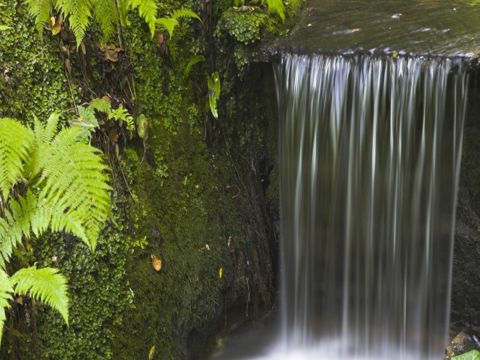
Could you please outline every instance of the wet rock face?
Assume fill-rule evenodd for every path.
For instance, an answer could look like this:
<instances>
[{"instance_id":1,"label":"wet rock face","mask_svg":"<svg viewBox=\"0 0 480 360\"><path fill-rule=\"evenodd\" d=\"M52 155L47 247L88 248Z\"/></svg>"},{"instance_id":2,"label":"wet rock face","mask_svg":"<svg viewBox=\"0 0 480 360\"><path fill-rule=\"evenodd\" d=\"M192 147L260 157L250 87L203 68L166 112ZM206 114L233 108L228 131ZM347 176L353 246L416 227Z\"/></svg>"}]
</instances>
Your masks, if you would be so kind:
<instances>
[{"instance_id":1,"label":"wet rock face","mask_svg":"<svg viewBox=\"0 0 480 360\"><path fill-rule=\"evenodd\" d=\"M453 262L452 295L451 314L452 330L456 332L469 328L480 334L480 140L480 111L478 86L474 80L470 89L469 108L465 126L462 163L456 221L454 257ZM478 79L478 73L473 75Z\"/></svg>"},{"instance_id":2,"label":"wet rock face","mask_svg":"<svg viewBox=\"0 0 480 360\"><path fill-rule=\"evenodd\" d=\"M472 350L479 349L480 347L480 340L478 336L472 333L462 331L456 335L452 340L446 350L445 360L449 360L456 356L467 353Z\"/></svg>"},{"instance_id":3,"label":"wet rock face","mask_svg":"<svg viewBox=\"0 0 480 360\"><path fill-rule=\"evenodd\" d=\"M462 329L466 327L472 327L480 329L480 237L480 219L473 206L472 201L466 189L462 189L459 194L455 240L452 293L452 327L455 329Z\"/></svg>"}]
</instances>

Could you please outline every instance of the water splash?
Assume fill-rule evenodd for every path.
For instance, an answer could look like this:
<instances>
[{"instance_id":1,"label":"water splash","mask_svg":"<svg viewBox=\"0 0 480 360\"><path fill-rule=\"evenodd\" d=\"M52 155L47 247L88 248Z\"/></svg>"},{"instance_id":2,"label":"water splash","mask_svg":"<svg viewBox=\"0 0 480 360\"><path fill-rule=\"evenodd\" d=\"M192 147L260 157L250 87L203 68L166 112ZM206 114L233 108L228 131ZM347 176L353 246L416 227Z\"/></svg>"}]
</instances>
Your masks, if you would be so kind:
<instances>
[{"instance_id":1,"label":"water splash","mask_svg":"<svg viewBox=\"0 0 480 360\"><path fill-rule=\"evenodd\" d=\"M272 358L280 359L280 354L287 354L288 358L343 359L442 359L448 328L450 286L455 206L467 93L467 66L462 59L412 57L330 56L285 55L276 69L277 92L280 111L280 165L282 236L281 255L283 348L276 349Z\"/></svg>"}]
</instances>

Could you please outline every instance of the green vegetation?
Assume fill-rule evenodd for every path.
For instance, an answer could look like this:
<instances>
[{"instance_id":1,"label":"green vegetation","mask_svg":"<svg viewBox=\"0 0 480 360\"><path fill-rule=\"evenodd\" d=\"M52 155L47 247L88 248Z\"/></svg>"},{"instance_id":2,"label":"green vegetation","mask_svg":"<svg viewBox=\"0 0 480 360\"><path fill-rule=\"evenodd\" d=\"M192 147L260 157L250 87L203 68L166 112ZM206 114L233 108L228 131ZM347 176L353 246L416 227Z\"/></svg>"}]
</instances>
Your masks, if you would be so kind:
<instances>
[{"instance_id":1,"label":"green vegetation","mask_svg":"<svg viewBox=\"0 0 480 360\"><path fill-rule=\"evenodd\" d=\"M257 268L252 258L266 231L260 227L260 210L253 205L261 192L248 183L254 160L252 153L245 151L252 140L259 118L247 115L232 99L239 67L245 72L256 45L266 35L279 33L283 25L282 17L266 3L253 5L251 10L234 8L233 1L208 2L192 0L155 1L154 17L141 10L139 1L91 1L88 16L82 15L65 1L41 1L7 0L8 6L0 6L2 30L0 39L0 117L20 118L27 129L34 124L31 114L35 111L44 127L48 115L56 109L63 110L58 126L71 125L66 129L98 148L111 170L112 219L99 234L95 253L68 232L54 233L50 231L26 240L15 252L15 269L44 268L58 269L68 280L69 301L68 306L69 326L50 308L26 299L23 304L10 301L11 291L4 299L13 307L7 315L7 326L0 357L7 359L38 360L76 359L81 360L181 359L186 358L207 342L213 328L211 324L228 315L232 303L250 301L261 286L253 278ZM261 19L252 41L245 45L231 35L242 24L224 21L230 12L244 16L247 23ZM245 134L234 138L243 144L238 147L239 158L249 157L240 164L231 150L230 136L236 130ZM101 5L110 6L118 3L118 11L101 16ZM152 262L154 258L161 260L161 270L156 272ZM233 47L240 60L230 61ZM76 193L74 199L80 201L85 197ZM235 171L242 173L241 184ZM242 93L254 94L247 87ZM289 9L286 5L285 14L288 19Z\"/></svg>"},{"instance_id":2,"label":"green vegetation","mask_svg":"<svg viewBox=\"0 0 480 360\"><path fill-rule=\"evenodd\" d=\"M453 357L452 360L480 360L480 351L476 350L472 350L464 354Z\"/></svg>"},{"instance_id":3,"label":"green vegetation","mask_svg":"<svg viewBox=\"0 0 480 360\"><path fill-rule=\"evenodd\" d=\"M63 22L68 22L70 28L74 34L76 39L77 47L80 46L93 19L99 25L105 39L108 39L117 30L120 36L121 26L127 26L131 24L127 14L131 10L137 10L148 26L152 38L154 37L157 26L164 26L173 36L173 30L178 25L180 18L193 18L200 19L193 11L186 9L182 9L173 11L170 17L157 18L158 5L156 0L25 0L28 5L30 14L34 16L36 25L40 32L42 32L46 24L50 24L50 29L53 35L58 34L62 28ZM58 13L57 17L51 14Z\"/></svg>"},{"instance_id":4,"label":"green vegetation","mask_svg":"<svg viewBox=\"0 0 480 360\"><path fill-rule=\"evenodd\" d=\"M31 257L31 239L39 237L48 231L71 233L83 241L91 250L95 249L98 236L110 212L110 203L108 178L105 173L106 167L97 149L83 142L82 132L75 128L68 128L58 131L59 114L52 114L44 125L36 118L33 131L10 118L0 118L0 210L0 237L2 241L0 247L0 281L2 285L0 297L0 334L2 333L6 316L4 311L17 296L29 296L47 304L59 312L68 325L68 300L66 278L55 269L50 267L38 269L34 266L25 268ZM6 274L17 269L11 277Z\"/></svg>"},{"instance_id":5,"label":"green vegetation","mask_svg":"<svg viewBox=\"0 0 480 360\"><path fill-rule=\"evenodd\" d=\"M211 76L207 76L207 81L209 93L209 104L211 112L215 119L218 119L218 114L217 105L220 98L221 89L220 80L220 76L218 72L216 72Z\"/></svg>"},{"instance_id":6,"label":"green vegetation","mask_svg":"<svg viewBox=\"0 0 480 360\"><path fill-rule=\"evenodd\" d=\"M131 114L121 105L117 108L113 109L108 99L100 98L95 98L89 103L88 107L78 106L77 109L79 115L78 118L71 122L74 125L83 127L90 133L101 127L97 117L99 115L105 115L107 121L125 122L127 128L132 134L135 130L135 123Z\"/></svg>"}]
</instances>

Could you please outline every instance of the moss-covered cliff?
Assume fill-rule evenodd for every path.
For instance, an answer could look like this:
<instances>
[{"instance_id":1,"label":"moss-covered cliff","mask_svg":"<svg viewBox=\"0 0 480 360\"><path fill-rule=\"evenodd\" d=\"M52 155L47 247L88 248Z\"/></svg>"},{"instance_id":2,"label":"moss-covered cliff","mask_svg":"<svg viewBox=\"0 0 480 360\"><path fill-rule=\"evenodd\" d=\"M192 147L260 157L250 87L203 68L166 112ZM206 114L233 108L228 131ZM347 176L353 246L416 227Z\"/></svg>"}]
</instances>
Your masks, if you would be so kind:
<instances>
[{"instance_id":1,"label":"moss-covered cliff","mask_svg":"<svg viewBox=\"0 0 480 360\"><path fill-rule=\"evenodd\" d=\"M115 61L107 55L94 31L87 34L84 47L77 51L72 37L66 29L56 38L45 32L43 38L37 33L22 1L8 0L6 6L0 6L1 22L9 27L0 37L0 115L31 121L33 113L41 119L55 110L63 110L65 120L75 117L75 107L96 97L108 96L114 104L122 104L138 119L141 114L148 124L146 137L129 134L123 125L113 126L106 124L91 140L103 150L112 170L114 213L94 255L82 244L63 234L35 240L34 257L40 265L57 265L69 279L71 299L69 327L53 312L32 302L15 305L9 315L9 330L4 338L2 350L4 359L146 359L155 345L154 359L200 358L212 333L236 318L253 317L272 303L274 284L271 256L276 243L268 194L272 165L270 152L275 150L271 136L276 131L268 128L274 94L244 80L250 78L271 80L270 67L252 67L248 65L256 42L267 33L277 32L281 23L276 16L261 9L255 12L233 9L229 1L212 2L208 1L161 1L160 12L165 13L180 6L192 8L201 15L203 22L181 26L172 40L150 39L146 26L132 15L133 26L124 30L125 48L114 55ZM218 121L210 115L206 75L219 70L222 81L222 95ZM192 56L204 54L205 62L195 65L188 75L184 71ZM161 261L161 270L157 272L151 264L154 257Z\"/></svg>"}]
</instances>

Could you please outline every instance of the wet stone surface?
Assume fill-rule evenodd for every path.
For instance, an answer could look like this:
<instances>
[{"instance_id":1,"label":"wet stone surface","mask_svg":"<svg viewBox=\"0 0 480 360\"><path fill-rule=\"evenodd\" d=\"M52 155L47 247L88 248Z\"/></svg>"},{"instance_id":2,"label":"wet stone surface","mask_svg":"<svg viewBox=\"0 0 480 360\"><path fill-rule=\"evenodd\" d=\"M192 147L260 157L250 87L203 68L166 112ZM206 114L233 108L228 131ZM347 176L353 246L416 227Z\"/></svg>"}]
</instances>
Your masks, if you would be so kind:
<instances>
[{"instance_id":1,"label":"wet stone surface","mask_svg":"<svg viewBox=\"0 0 480 360\"><path fill-rule=\"evenodd\" d=\"M303 52L344 52L348 53L360 49L366 52L384 51L396 54L408 53L452 56L465 55L471 56L476 53L480 42L480 6L474 6L470 0L386 0L309 0L296 28L287 36L281 39L268 50Z\"/></svg>"}]
</instances>

